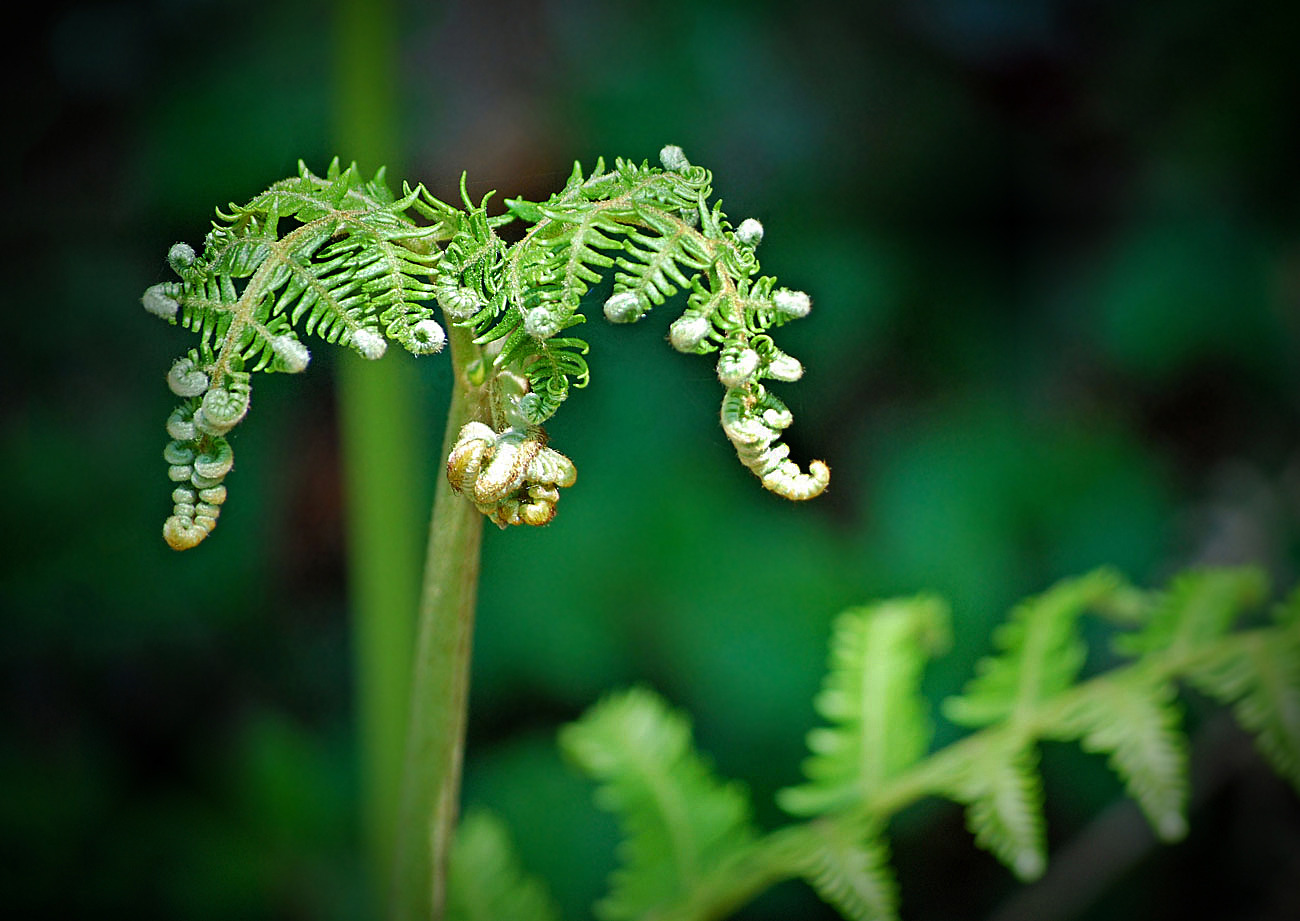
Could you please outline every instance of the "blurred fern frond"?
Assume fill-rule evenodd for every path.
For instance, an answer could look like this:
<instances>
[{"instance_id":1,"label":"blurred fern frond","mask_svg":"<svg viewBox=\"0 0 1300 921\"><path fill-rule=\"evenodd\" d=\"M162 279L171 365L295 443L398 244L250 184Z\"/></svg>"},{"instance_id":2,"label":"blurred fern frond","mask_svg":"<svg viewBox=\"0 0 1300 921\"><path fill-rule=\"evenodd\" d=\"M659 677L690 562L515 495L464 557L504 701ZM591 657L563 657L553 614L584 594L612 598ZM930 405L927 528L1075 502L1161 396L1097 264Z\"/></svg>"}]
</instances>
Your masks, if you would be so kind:
<instances>
[{"instance_id":1,"label":"blurred fern frond","mask_svg":"<svg viewBox=\"0 0 1300 921\"><path fill-rule=\"evenodd\" d=\"M504 918L516 921L559 921L559 910L541 881L524 873L513 850L505 824L492 813L480 810L467 813L459 823L450 856L446 913L447 921L499 921Z\"/></svg>"},{"instance_id":2,"label":"blurred fern frond","mask_svg":"<svg viewBox=\"0 0 1300 921\"><path fill-rule=\"evenodd\" d=\"M560 733L560 746L565 755L599 783L597 803L618 815L624 838L619 850L621 864L612 877L610 894L597 906L601 918L620 921L658 914L672 904L691 900L710 875L722 871L745 855L756 835L751 823L748 795L738 783L720 781L693 747L688 721L647 690L635 689L608 697Z\"/></svg>"},{"instance_id":3,"label":"blurred fern frond","mask_svg":"<svg viewBox=\"0 0 1300 921\"><path fill-rule=\"evenodd\" d=\"M827 675L814 706L829 725L809 732L805 782L778 792L778 804L805 820L759 836L749 828L748 812L726 785L708 775L691 745L685 720L644 689L609 699L562 733L561 743L580 767L602 784L597 800L621 815L628 839L603 918L718 919L783 879L802 878L846 919L888 921L898 916L898 890L888 859L887 824L892 816L923 797L938 796L963 804L974 841L1029 881L1047 867L1043 782L1037 767L1042 740L1073 740L1089 751L1103 753L1160 838L1174 841L1187 832L1187 741L1176 700L1180 680L1188 682L1229 707L1276 771L1300 791L1300 591L1292 595L1265 625L1243 628L1236 623L1267 597L1267 582L1256 569L1189 570L1160 592L1139 591L1110 569L1066 580L1016 606L962 694L947 700L944 713L973 732L935 752L920 683L923 666L947 644L948 616L944 602L928 596L891 600L847 611L835 622ZM1132 660L1085 679L1081 617L1090 612L1122 625L1113 644ZM693 803L699 812L678 828L667 816L684 817Z\"/></svg>"}]
</instances>

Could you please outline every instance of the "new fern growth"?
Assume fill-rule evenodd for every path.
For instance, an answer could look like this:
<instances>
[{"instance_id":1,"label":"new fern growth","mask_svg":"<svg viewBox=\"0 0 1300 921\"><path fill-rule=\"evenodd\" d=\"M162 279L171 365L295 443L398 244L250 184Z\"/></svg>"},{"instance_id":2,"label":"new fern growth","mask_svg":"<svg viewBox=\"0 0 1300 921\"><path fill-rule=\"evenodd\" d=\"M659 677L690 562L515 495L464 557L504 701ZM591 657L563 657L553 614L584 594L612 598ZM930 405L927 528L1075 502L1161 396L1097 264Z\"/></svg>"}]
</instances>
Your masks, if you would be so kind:
<instances>
[{"instance_id":1,"label":"new fern growth","mask_svg":"<svg viewBox=\"0 0 1300 921\"><path fill-rule=\"evenodd\" d=\"M1300 792L1300 589L1274 609L1271 621L1242 629L1237 620L1266 600L1268 586L1259 571L1240 569L1188 571L1160 592L1139 591L1109 569L1064 581L1017 606L994 637L994 649L961 694L944 702L947 719L974 731L947 747L931 752L932 726L920 685L925 664L949 642L948 606L932 595L895 599L844 612L834 625L828 673L814 705L827 725L809 732L804 782L779 792L779 806L801 820L765 834L756 829L744 787L718 779L690 742L688 721L643 687L612 695L560 732L560 746L569 759L598 783L597 803L617 814L624 837L608 896L595 906L604 921L721 919L779 881L800 877L848 920L885 921L899 917L900 894L890 866L887 827L890 818L922 797L937 796L963 804L973 839L1026 881L1041 876L1047 865L1037 745L1044 740L1076 741L1086 750L1104 755L1161 840L1175 841L1187 832L1188 748L1176 695L1182 683L1229 707L1275 770ZM1083 680L1086 651L1079 622L1092 613L1117 625L1114 648L1132 661Z\"/></svg>"},{"instance_id":2,"label":"new fern growth","mask_svg":"<svg viewBox=\"0 0 1300 921\"><path fill-rule=\"evenodd\" d=\"M278 182L246 204L219 211L201 253L180 242L167 255L179 281L154 284L142 298L146 310L196 333L199 342L174 364L166 380L181 403L167 420L169 477L176 484L163 536L176 550L197 546L216 526L234 456L227 436L248 412L256 372L302 372L311 361L306 336L349 346L368 360L382 357L390 340L418 355L440 351L448 336L434 315L436 302L445 321L471 332L480 352L468 373L482 393L480 417L465 425L447 462L450 483L497 525L544 525L553 518L560 489L573 484L577 470L568 458L548 446L542 426L589 376L586 342L567 332L585 321L581 304L590 287L612 273L613 292L602 307L609 322L630 324L684 290L685 312L671 323L668 339L678 351L716 355L717 375L724 389L721 424L743 462L767 488L790 499L807 499L825 490L830 470L818 460L801 470L780 438L793 417L764 381L795 382L803 373L800 363L776 347L769 331L810 311L810 298L760 274L755 252L763 227L749 218L734 229L711 194L711 172L689 163L679 147L662 150L660 167L618 159L611 170L600 160L588 175L576 166L565 187L542 203L507 199L505 213L488 215L489 196L473 203L461 181L462 208L437 200L423 186L404 184L399 198L389 190L382 170L370 180L335 161L322 178L301 165L298 176ZM529 225L519 241L508 245L496 230L514 221Z\"/></svg>"}]
</instances>

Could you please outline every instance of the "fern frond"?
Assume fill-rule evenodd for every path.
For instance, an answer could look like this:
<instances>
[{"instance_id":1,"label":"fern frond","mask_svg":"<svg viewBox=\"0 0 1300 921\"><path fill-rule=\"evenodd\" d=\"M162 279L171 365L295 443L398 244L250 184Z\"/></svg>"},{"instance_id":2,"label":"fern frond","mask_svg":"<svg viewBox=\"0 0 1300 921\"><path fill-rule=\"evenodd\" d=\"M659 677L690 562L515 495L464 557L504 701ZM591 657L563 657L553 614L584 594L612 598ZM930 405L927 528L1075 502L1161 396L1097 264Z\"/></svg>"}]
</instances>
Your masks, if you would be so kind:
<instances>
[{"instance_id":1,"label":"fern frond","mask_svg":"<svg viewBox=\"0 0 1300 921\"><path fill-rule=\"evenodd\" d=\"M174 245L168 259L180 280L151 286L142 299L146 310L196 333L197 345L185 356L207 389L240 396L246 412L253 374L264 371L301 372L310 360L306 337L348 345L370 360L383 356L390 339L419 355L440 350L448 335L434 318L434 301L451 324L469 333L477 415L506 441L533 435L590 376L585 341L565 332L585 321L581 303L593 286L612 273L613 293L603 308L611 322L631 322L686 289L685 312L670 325L669 340L681 352L718 353L717 372L725 389L723 427L741 459L768 489L790 499L809 499L827 488L830 468L818 460L801 469L781 440L792 414L760 381L798 381L804 367L774 344L768 331L809 313L808 295L775 286L777 279L759 275L755 248L763 237L761 225L751 218L734 231L717 201L710 203L712 175L688 162L679 148L665 147L658 166L621 159L598 163L588 176L577 163L564 189L542 202L508 199L506 214L488 215L489 194L474 202L461 175L462 209L443 203L419 186L404 185L400 197L387 186L382 168L372 179L334 160L322 178L300 163L298 175L277 182L248 202L219 209L201 255L185 244ZM191 483L176 495L165 537L178 550L196 545L216 524L215 503L198 495L204 487ZM178 411L200 428L198 438L173 438L172 456L207 453L224 432L204 429L203 389L177 394L189 400ZM551 516L490 505L487 514L499 523L545 523ZM545 494L510 499L554 512L553 483L539 485ZM516 220L530 224L519 241L508 245L496 230Z\"/></svg>"},{"instance_id":2,"label":"fern frond","mask_svg":"<svg viewBox=\"0 0 1300 921\"><path fill-rule=\"evenodd\" d=\"M864 802L869 806L873 793L924 755L930 743L931 729L919 688L924 663L948 642L948 611L945 604L932 596L882 602L840 614L833 629L829 669L814 707L832 726L811 731L807 742L813 754L803 765L809 783L780 791L777 800L786 811L798 815L814 815Z\"/></svg>"},{"instance_id":3,"label":"fern frond","mask_svg":"<svg viewBox=\"0 0 1300 921\"><path fill-rule=\"evenodd\" d=\"M852 823L821 823L812 826L814 845L805 855L802 875L822 899L851 921L895 921L898 910L898 888L889 860L889 849L881 828L875 825L857 827Z\"/></svg>"},{"instance_id":4,"label":"fern frond","mask_svg":"<svg viewBox=\"0 0 1300 921\"><path fill-rule=\"evenodd\" d=\"M977 727L1004 721L1023 724L1033 716L1034 708L1073 684L1086 657L1086 648L1077 630L1077 621L1083 613L1123 587L1123 580L1113 571L1102 569L1078 578L1064 580L1042 594L1018 604L1007 621L994 632L993 641L999 654L982 659L976 666L977 676L968 683L963 693L944 701L944 715L958 725Z\"/></svg>"},{"instance_id":5,"label":"fern frond","mask_svg":"<svg viewBox=\"0 0 1300 921\"><path fill-rule=\"evenodd\" d=\"M1277 771L1300 790L1300 589L1276 608L1272 625L1232 630L1235 618L1266 595L1268 585L1258 571L1245 568L1196 571L1177 576L1163 593L1138 590L1107 569L1064 581L1016 606L995 640L997 654L983 661L963 696L948 705L957 717L981 728L927 756L930 734L918 690L923 663L945 643L946 606L930 597L895 600L847 611L835 621L828 673L815 705L830 726L810 732L805 784L779 791L778 802L787 812L814 817L756 838L747 830L727 858L692 862L697 874L689 887L649 856L655 839L625 820L636 849L621 872L645 885L635 900L614 903L613 918L696 919L720 918L778 881L800 876L848 919L892 919L898 903L884 832L889 818L922 797L938 795L963 804L974 840L1027 881L1040 876L1046 867L1043 782L1038 770L1039 740L1078 741L1084 750L1103 754L1162 839L1175 840L1186 832L1188 745L1175 695L1184 679L1230 707ZM686 724L643 691L629 695L625 716L608 720L586 755L588 770L606 784L601 793L618 811L650 798L647 789L676 790L683 782L653 784L644 777L665 775L667 768L635 772L631 766L649 759L614 758L608 752L658 748L676 758L688 745ZM1136 660L1080 682L1083 659L1076 620L1089 609L1130 631L1116 645L1136 650ZM654 824L644 811L639 825L658 829L659 847L668 848L663 819ZM633 773L644 779L634 784L608 779ZM649 893L655 886L668 895L659 903ZM667 720L677 720L672 734L662 728Z\"/></svg>"},{"instance_id":6,"label":"fern frond","mask_svg":"<svg viewBox=\"0 0 1300 921\"><path fill-rule=\"evenodd\" d=\"M576 722L561 729L560 746L568 758L599 783L597 803L617 815L625 837L619 851L621 866L612 873L610 894L598 904L598 914L609 921L637 918L690 898L693 890L704 883L710 873L742 857L756 837L751 824L748 797L741 784L719 781L693 747L688 720L646 689L634 689L604 699Z\"/></svg>"},{"instance_id":7,"label":"fern frond","mask_svg":"<svg viewBox=\"0 0 1300 921\"><path fill-rule=\"evenodd\" d=\"M175 489L173 513L164 526L164 538L177 550L195 546L214 528L225 491L223 481L234 460L226 434L246 415L251 400L252 374L263 371L301 372L311 357L300 336L314 335L330 342L344 341L370 359L382 355L387 335L417 354L439 350L446 336L425 304L435 293L431 278L439 256L437 241L450 235L451 210L418 187L395 199L380 173L366 181L354 165L342 170L336 159L322 179L300 164L299 176L279 182L244 205L233 204L218 213L201 254L185 244L173 245L167 259L181 280L152 286L142 298L147 310L197 333L199 344L174 366L167 382L184 401L168 420L169 444L165 452ZM408 212L413 211L436 223L418 227Z\"/></svg>"},{"instance_id":8,"label":"fern frond","mask_svg":"<svg viewBox=\"0 0 1300 921\"><path fill-rule=\"evenodd\" d=\"M504 823L492 813L478 809L463 816L457 828L449 860L446 918L451 921L560 921L559 909L541 881L524 873L519 864Z\"/></svg>"}]
</instances>

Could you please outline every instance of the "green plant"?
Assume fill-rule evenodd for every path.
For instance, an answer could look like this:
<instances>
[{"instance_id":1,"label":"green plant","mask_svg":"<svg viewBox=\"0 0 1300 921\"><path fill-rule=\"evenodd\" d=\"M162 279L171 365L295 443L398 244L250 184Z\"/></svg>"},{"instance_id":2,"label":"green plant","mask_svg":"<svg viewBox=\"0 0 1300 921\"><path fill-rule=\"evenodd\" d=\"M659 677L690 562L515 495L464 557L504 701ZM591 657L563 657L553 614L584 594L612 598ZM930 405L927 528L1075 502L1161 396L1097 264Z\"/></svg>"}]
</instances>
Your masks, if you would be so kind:
<instances>
[{"instance_id":1,"label":"green plant","mask_svg":"<svg viewBox=\"0 0 1300 921\"><path fill-rule=\"evenodd\" d=\"M580 307L591 286L612 274L605 318L628 324L684 290L686 310L669 326L669 340L679 351L716 355L722 426L742 462L772 491L791 500L815 497L830 481L826 464L795 465L780 437L793 418L763 381L795 382L803 367L775 345L769 331L810 311L809 297L760 274L755 252L763 227L751 219L733 227L710 197L711 175L668 146L658 167L621 160L574 171L564 188L544 202L509 200L499 215L461 189L463 209L441 202L416 185L393 196L380 174L369 180L334 163L323 177L306 170L219 215L201 253L177 243L167 257L180 278L148 289L145 309L198 333L198 344L173 365L167 381L182 402L167 420L169 476L176 484L163 536L177 550L197 546L216 526L234 456L226 436L247 414L256 371L301 372L310 360L302 333L349 346L366 358L379 358L390 340L419 355L450 346L454 386L444 442L446 472L435 497L414 672L405 786L394 868L393 912L396 917L551 918L556 914L542 888L518 869L501 824L486 815L467 816L454 843L481 523L546 525L577 472L572 461L549 445L542 426L589 376L585 342L567 332L585 321ZM1039 740L1072 740L1107 757L1162 839L1176 839L1186 829L1186 741L1179 727L1175 682L1184 681L1230 706L1280 773L1300 788L1300 593L1279 608L1271 625L1232 629L1238 614L1264 601L1267 589L1257 572L1188 572L1162 592L1142 592L1108 570L1069 580L1016 608L975 679L944 711L970 735L934 753L919 684L924 663L947 642L947 608L935 597L898 599L847 612L836 625L829 675L816 707L829 726L810 733L806 782L781 792L780 806L804 820L764 834L755 827L744 787L717 779L692 745L688 721L645 688L611 696L561 733L563 752L599 783L598 800L619 815L626 838L609 896L597 907L602 918L721 918L781 879L804 878L847 918L894 918L898 903L885 834L890 817L925 796L942 796L964 804L975 840L1028 880L1042 873L1046 860L1036 748ZM1078 621L1091 610L1120 627L1114 647L1133 662L1082 680L1086 654ZM496 231L513 221L525 226L518 242L508 243Z\"/></svg>"}]
</instances>

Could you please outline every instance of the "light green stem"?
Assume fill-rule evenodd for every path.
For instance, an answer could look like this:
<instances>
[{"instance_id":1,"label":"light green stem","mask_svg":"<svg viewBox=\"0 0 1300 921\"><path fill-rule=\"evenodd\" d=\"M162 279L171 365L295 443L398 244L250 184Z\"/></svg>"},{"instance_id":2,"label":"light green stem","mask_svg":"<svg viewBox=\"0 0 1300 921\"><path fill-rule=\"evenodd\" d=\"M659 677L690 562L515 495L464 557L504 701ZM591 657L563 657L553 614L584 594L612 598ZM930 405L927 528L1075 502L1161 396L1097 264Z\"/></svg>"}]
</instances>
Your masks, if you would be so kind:
<instances>
[{"instance_id":1,"label":"light green stem","mask_svg":"<svg viewBox=\"0 0 1300 921\"><path fill-rule=\"evenodd\" d=\"M338 386L347 510L347 563L355 680L354 687L361 787L363 835L375 894L382 893L391 871L409 698L409 672L402 664L411 660L420 565L419 519L409 500L410 484L419 482L412 433L407 425L415 414L410 395L415 376L409 362L389 361L374 363L347 354L339 364Z\"/></svg>"},{"instance_id":2,"label":"light green stem","mask_svg":"<svg viewBox=\"0 0 1300 921\"><path fill-rule=\"evenodd\" d=\"M383 362L368 362L348 353L339 363L338 389L347 517L347 563L352 632L363 841L373 893L381 894L392 875L410 680L405 664L411 660L420 571L422 502L411 503L412 484L428 481L418 456L420 420L413 394L417 392L417 369L408 355L391 355ZM335 50L334 139L339 155L372 170L384 163L399 170L400 131L396 115L397 14L392 0L337 0L335 7Z\"/></svg>"},{"instance_id":3,"label":"light green stem","mask_svg":"<svg viewBox=\"0 0 1300 921\"><path fill-rule=\"evenodd\" d=\"M468 501L452 491L445 476L439 475L431 521L413 676L407 748L392 895L393 918L402 921L443 917L448 851L457 818L467 712L471 648L484 516ZM442 456L448 456L465 422L487 418L482 391L470 382L466 368L480 356L469 332L452 326L449 331L454 380Z\"/></svg>"}]
</instances>

